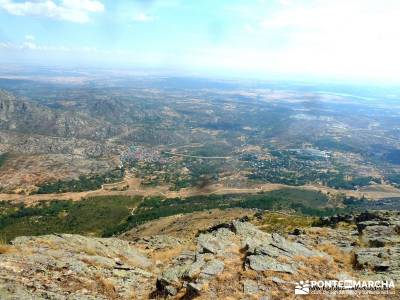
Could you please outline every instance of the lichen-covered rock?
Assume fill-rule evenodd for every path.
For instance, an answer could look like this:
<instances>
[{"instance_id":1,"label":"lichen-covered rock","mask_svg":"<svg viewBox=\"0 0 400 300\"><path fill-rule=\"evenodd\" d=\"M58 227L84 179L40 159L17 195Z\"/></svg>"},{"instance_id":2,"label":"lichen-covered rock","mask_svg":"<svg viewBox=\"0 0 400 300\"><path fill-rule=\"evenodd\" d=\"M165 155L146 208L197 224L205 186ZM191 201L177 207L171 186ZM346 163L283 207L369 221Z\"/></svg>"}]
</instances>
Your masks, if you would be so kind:
<instances>
[{"instance_id":1,"label":"lichen-covered rock","mask_svg":"<svg viewBox=\"0 0 400 300\"><path fill-rule=\"evenodd\" d=\"M382 272L386 272L387 274L394 273L395 277L399 278L400 272L400 245L396 245L398 246L382 248L384 247L374 248L370 248L360 249L355 252L355 261L358 268L363 269L371 269L375 271Z\"/></svg>"},{"instance_id":2,"label":"lichen-covered rock","mask_svg":"<svg viewBox=\"0 0 400 300\"><path fill-rule=\"evenodd\" d=\"M273 233L268 241L255 248L254 253L258 253L266 255L273 257L282 256L292 257L297 256L303 256L307 257L316 256L322 256L323 254L317 251L313 251L309 249L303 245L299 243L290 241L284 238L277 233Z\"/></svg>"},{"instance_id":3,"label":"lichen-covered rock","mask_svg":"<svg viewBox=\"0 0 400 300\"><path fill-rule=\"evenodd\" d=\"M276 260L276 259L269 256L263 255L251 255L247 257L246 261L249 267L254 270L257 271L272 271L279 272L288 273L292 274L295 273L295 269L290 265L285 263L281 263Z\"/></svg>"},{"instance_id":4,"label":"lichen-covered rock","mask_svg":"<svg viewBox=\"0 0 400 300\"><path fill-rule=\"evenodd\" d=\"M115 238L105 239L66 234L37 237L22 237L15 239L9 247L3 247L0 256L0 299L52 299L56 300L107 299L155 299L159 298L176 299L190 299L198 295L200 299L223 299L230 296L234 299L271 299L277 295L284 298L293 291L293 284L300 278L327 278L341 280L364 278L373 280L388 279L398 281L400 277L400 245L394 241L398 238L397 223L399 219L395 213L386 214L381 218L371 219L381 213L345 219L355 223L339 228L305 228L300 234L287 236L264 232L248 222L236 221L215 226L202 232L192 243L162 235L140 238L130 242ZM361 239L377 240L379 231L384 232L384 246L370 247ZM355 231L358 220L363 223L361 232ZM356 270L350 262L354 259Z\"/></svg>"},{"instance_id":5,"label":"lichen-covered rock","mask_svg":"<svg viewBox=\"0 0 400 300\"><path fill-rule=\"evenodd\" d=\"M259 289L258 284L256 281L252 280L245 280L243 283L243 292L248 295L253 295L257 293L258 293Z\"/></svg>"},{"instance_id":6,"label":"lichen-covered rock","mask_svg":"<svg viewBox=\"0 0 400 300\"><path fill-rule=\"evenodd\" d=\"M325 256L321 252L309 249L305 246L299 243L288 240L277 234L271 234L263 232L253 225L245 222L235 221L230 224L224 224L199 235L197 239L197 251L196 258L192 261L188 261L183 266L178 262L172 266L159 277L158 284L165 293L172 295L165 287L174 287L173 294L176 288L178 293L182 289L186 289L188 293L201 294L205 292L204 287L209 285L215 278L223 274L226 269L226 265L230 265L234 260L237 268L242 269L244 264L248 268L257 272L261 272L266 271L289 274L295 274L298 267L302 264L297 261L297 257L321 257ZM251 284L250 281L244 281L243 285L247 292L251 290L256 290L255 286L257 285L257 292L261 285L255 284ZM229 279L233 274L227 274ZM287 262L281 262L283 258Z\"/></svg>"},{"instance_id":7,"label":"lichen-covered rock","mask_svg":"<svg viewBox=\"0 0 400 300\"><path fill-rule=\"evenodd\" d=\"M152 289L155 276L152 271L152 262L143 254L128 242L113 238L109 239L94 238L77 235L64 234L62 235L50 235L38 237L23 237L17 238L13 241L9 251L0 255L0 295L18 295L19 299L108 299L112 296L119 299L130 299L132 293L145 298ZM10 296L2 296L1 299L14 299Z\"/></svg>"},{"instance_id":8,"label":"lichen-covered rock","mask_svg":"<svg viewBox=\"0 0 400 300\"><path fill-rule=\"evenodd\" d=\"M207 252L215 254L222 254L233 245L232 239L235 235L231 231L225 228L220 228L214 232L200 235L197 240L198 242L198 251L201 253L205 253Z\"/></svg>"},{"instance_id":9,"label":"lichen-covered rock","mask_svg":"<svg viewBox=\"0 0 400 300\"><path fill-rule=\"evenodd\" d=\"M201 271L200 276L201 277L206 277L206 278L215 276L223 272L224 268L224 262L220 260L214 259L205 264Z\"/></svg>"}]
</instances>

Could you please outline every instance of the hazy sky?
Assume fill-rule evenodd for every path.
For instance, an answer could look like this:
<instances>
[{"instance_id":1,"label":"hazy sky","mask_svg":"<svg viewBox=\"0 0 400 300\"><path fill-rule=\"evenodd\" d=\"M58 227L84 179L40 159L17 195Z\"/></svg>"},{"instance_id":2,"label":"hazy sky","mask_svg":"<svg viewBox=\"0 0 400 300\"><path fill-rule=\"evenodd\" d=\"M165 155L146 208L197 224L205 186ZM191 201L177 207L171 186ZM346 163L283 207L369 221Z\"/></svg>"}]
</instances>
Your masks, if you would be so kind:
<instances>
[{"instance_id":1,"label":"hazy sky","mask_svg":"<svg viewBox=\"0 0 400 300\"><path fill-rule=\"evenodd\" d=\"M32 0L28 1L0 0L0 61L5 62L33 62L64 65L110 65L167 70L216 74L231 74L247 76L269 76L274 73L292 76L317 76L344 79L350 78L390 80L400 80L400 0L125 0Z\"/></svg>"}]
</instances>

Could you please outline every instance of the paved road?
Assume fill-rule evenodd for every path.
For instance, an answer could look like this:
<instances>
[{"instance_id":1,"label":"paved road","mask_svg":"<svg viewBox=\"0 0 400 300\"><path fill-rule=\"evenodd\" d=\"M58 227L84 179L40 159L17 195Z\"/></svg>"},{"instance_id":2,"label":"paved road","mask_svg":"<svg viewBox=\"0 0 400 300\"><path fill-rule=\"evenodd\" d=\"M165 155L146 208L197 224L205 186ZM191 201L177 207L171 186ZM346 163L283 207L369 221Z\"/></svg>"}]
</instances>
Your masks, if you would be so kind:
<instances>
[{"instance_id":1,"label":"paved road","mask_svg":"<svg viewBox=\"0 0 400 300\"><path fill-rule=\"evenodd\" d=\"M221 156L222 157L216 156L197 156L181 154L169 152L163 152L164 154L173 155L171 156L187 157L191 158L208 159L230 159L233 157L229 156L225 157Z\"/></svg>"}]
</instances>

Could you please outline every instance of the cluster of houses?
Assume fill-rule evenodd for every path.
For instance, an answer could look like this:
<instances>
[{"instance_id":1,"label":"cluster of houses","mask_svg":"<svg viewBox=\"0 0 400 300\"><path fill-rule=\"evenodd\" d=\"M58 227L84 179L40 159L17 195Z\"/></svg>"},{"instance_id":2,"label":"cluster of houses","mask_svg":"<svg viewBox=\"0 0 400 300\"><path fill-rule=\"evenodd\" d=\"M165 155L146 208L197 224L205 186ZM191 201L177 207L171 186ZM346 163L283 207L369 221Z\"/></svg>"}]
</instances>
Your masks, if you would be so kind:
<instances>
[{"instance_id":1,"label":"cluster of houses","mask_svg":"<svg viewBox=\"0 0 400 300\"><path fill-rule=\"evenodd\" d=\"M141 146L131 145L128 150L120 154L120 168L126 167L128 166L132 166L139 162L148 163L159 163L164 164L167 162L165 158L163 158L159 150L152 148L145 147Z\"/></svg>"}]
</instances>

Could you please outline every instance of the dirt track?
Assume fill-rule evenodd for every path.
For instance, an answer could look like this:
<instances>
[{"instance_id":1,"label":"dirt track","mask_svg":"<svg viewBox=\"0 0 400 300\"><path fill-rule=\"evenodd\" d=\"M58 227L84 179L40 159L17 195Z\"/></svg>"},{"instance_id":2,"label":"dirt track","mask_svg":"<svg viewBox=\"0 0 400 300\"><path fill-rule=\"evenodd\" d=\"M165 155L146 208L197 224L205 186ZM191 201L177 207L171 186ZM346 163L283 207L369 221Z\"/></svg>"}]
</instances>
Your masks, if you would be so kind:
<instances>
[{"instance_id":1,"label":"dirt track","mask_svg":"<svg viewBox=\"0 0 400 300\"><path fill-rule=\"evenodd\" d=\"M156 188L144 188L142 187L138 188L130 186L128 190L122 191L114 191L101 189L93 191L81 192L73 192L54 194L39 194L29 195L7 194L0 194L0 201L11 201L29 203L33 203L38 201L59 200L68 200L79 201L89 197L98 196L107 196L116 195L133 196L137 195L144 196L157 196L157 195L169 198L182 197L182 198L199 195L220 194L240 194L255 193L263 191L270 191L288 187L284 185L271 184L269 185L265 185L259 188L237 189L227 188L221 187L217 185L208 187L203 189L190 188L182 189L179 191L170 191L168 186L160 186Z\"/></svg>"},{"instance_id":2,"label":"dirt track","mask_svg":"<svg viewBox=\"0 0 400 300\"><path fill-rule=\"evenodd\" d=\"M8 201L30 203L34 203L39 201L60 200L68 200L79 201L89 197L98 196L109 196L113 195L134 196L163 196L169 198L181 197L182 198L193 196L215 194L248 194L271 191L286 188L292 188L319 191L332 194L343 193L349 196L360 197L364 196L371 200L394 197L400 197L400 190L390 186L384 185L370 189L360 190L356 191L350 190L337 190L323 186L309 185L294 187L281 184L263 184L254 186L247 188L229 188L216 184L202 189L194 188L187 188L176 191L170 191L168 186L159 186L155 188L150 188L142 187L139 180L135 178L126 178L123 183L128 186L127 190L121 191L117 191L102 189L84 192L72 192L56 194L40 194L30 195L8 194L0 194L0 201ZM116 186L122 183L115 183Z\"/></svg>"}]
</instances>

